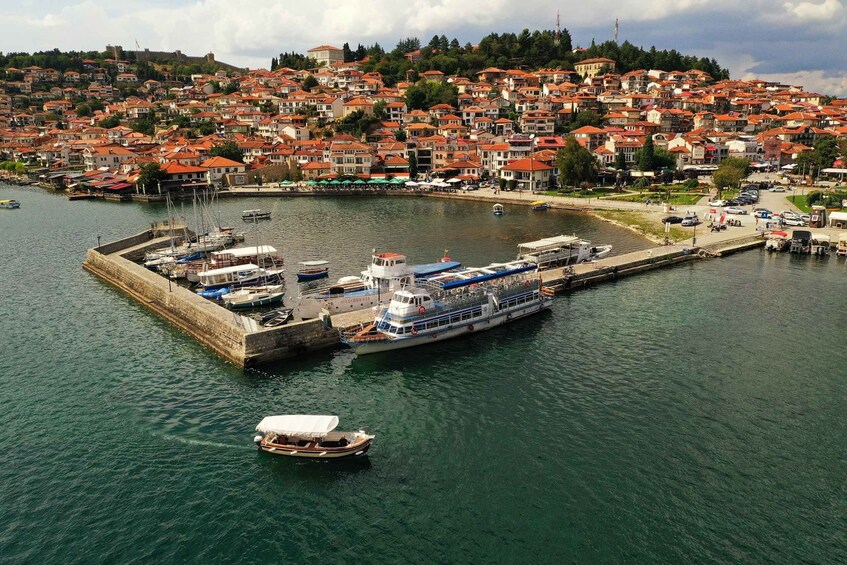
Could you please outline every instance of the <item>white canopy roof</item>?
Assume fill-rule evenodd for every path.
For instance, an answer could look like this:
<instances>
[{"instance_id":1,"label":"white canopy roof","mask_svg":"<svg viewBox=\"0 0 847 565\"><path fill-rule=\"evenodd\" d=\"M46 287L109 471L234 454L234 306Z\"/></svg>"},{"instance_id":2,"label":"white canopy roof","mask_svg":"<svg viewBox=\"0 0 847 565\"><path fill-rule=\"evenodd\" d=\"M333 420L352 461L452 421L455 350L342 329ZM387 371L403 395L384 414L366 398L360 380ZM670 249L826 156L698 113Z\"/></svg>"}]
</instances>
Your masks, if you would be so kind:
<instances>
[{"instance_id":1,"label":"white canopy roof","mask_svg":"<svg viewBox=\"0 0 847 565\"><path fill-rule=\"evenodd\" d=\"M309 260L307 261L299 261L299 265L306 267L319 267L326 266L330 264L330 262L326 260Z\"/></svg>"},{"instance_id":2,"label":"white canopy roof","mask_svg":"<svg viewBox=\"0 0 847 565\"><path fill-rule=\"evenodd\" d=\"M263 433L273 433L304 438L318 438L323 437L337 427L339 422L337 416L325 415L279 415L266 417L256 426L256 431Z\"/></svg>"},{"instance_id":3,"label":"white canopy roof","mask_svg":"<svg viewBox=\"0 0 847 565\"><path fill-rule=\"evenodd\" d=\"M202 277L214 276L215 275L227 274L245 271L245 272L260 269L257 265L248 263L248 264L237 265L215 269L204 271L198 274Z\"/></svg>"},{"instance_id":4,"label":"white canopy roof","mask_svg":"<svg viewBox=\"0 0 847 565\"><path fill-rule=\"evenodd\" d=\"M543 250L571 244L579 240L579 238L575 236L570 236L560 235L531 242L521 243L518 246L520 250L533 251Z\"/></svg>"},{"instance_id":5,"label":"white canopy roof","mask_svg":"<svg viewBox=\"0 0 847 565\"><path fill-rule=\"evenodd\" d=\"M275 254L277 251L274 247L267 245L260 246L236 248L228 249L211 253L216 256L229 255L236 257L247 257L257 255Z\"/></svg>"}]
</instances>

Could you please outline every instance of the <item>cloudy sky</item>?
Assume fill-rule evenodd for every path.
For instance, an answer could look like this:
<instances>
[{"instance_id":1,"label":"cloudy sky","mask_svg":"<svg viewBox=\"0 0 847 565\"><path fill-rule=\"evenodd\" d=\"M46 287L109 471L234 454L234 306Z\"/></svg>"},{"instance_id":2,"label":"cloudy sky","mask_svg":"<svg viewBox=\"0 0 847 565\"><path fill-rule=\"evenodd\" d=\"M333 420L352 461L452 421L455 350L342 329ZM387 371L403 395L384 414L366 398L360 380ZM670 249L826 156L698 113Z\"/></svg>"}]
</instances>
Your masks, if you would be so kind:
<instances>
[{"instance_id":1,"label":"cloudy sky","mask_svg":"<svg viewBox=\"0 0 847 565\"><path fill-rule=\"evenodd\" d=\"M347 0L340 2L281 0L22 0L4 3L0 19L0 51L75 50L101 50L108 44L164 50L178 50L196 56L212 50L218 60L239 66L269 67L271 57L283 51L303 52L319 44L350 45L378 43L391 50L401 38L415 36L427 43L434 33L474 44L489 32L518 32L523 29L554 29L557 10L563 26L570 31L576 46L612 39L614 18L621 19L620 38L647 48L676 49L684 53L715 58L737 78L757 77L804 85L806 89L847 97L847 57L842 46L847 33L847 0L607 0Z\"/></svg>"}]
</instances>

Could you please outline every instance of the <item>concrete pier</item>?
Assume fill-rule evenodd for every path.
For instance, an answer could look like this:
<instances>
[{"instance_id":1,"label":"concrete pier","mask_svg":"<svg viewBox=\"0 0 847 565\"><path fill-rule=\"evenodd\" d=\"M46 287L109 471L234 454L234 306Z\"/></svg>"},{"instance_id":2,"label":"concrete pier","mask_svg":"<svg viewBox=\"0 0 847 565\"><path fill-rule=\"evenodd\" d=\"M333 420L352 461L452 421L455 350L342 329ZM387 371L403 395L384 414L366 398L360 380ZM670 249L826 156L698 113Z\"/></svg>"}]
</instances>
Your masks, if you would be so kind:
<instances>
[{"instance_id":1,"label":"concrete pier","mask_svg":"<svg viewBox=\"0 0 847 565\"><path fill-rule=\"evenodd\" d=\"M334 347L340 343L339 328L373 320L373 310L369 309L337 315L330 318L299 321L273 328L260 327L255 320L224 308L176 284L136 263L147 250L167 246L168 237L157 237L165 231L162 226L151 226L151 230L89 250L83 266L86 270L119 289L173 324L237 366L248 367L302 355L314 351ZM675 265L694 260L720 256L737 251L763 245L764 240L760 232L732 237L710 237L700 248L689 243L654 248L577 265L571 269L554 269L540 273L544 285L561 293L659 268Z\"/></svg>"}]
</instances>

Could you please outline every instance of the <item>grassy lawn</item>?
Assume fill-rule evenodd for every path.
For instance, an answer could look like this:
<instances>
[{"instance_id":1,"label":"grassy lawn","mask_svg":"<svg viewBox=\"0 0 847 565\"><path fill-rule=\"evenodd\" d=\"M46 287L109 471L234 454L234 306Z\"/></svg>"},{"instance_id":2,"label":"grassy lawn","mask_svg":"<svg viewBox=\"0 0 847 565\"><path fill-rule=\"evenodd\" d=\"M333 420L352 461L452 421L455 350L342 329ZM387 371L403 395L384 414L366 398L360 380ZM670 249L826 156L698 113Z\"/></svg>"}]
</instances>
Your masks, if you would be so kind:
<instances>
[{"instance_id":1,"label":"grassy lawn","mask_svg":"<svg viewBox=\"0 0 847 565\"><path fill-rule=\"evenodd\" d=\"M595 188L587 190L563 191L548 191L544 193L547 196L559 196L577 198L595 198L616 193L614 188Z\"/></svg>"},{"instance_id":2,"label":"grassy lawn","mask_svg":"<svg viewBox=\"0 0 847 565\"><path fill-rule=\"evenodd\" d=\"M644 202L647 200L654 202L665 202L666 192L656 192L652 193L644 193L619 197L613 199L629 202ZM668 203L677 205L694 205L705 195L699 193L671 193Z\"/></svg>"},{"instance_id":3,"label":"grassy lawn","mask_svg":"<svg viewBox=\"0 0 847 565\"><path fill-rule=\"evenodd\" d=\"M664 225L650 219L639 212L629 211L617 211L599 210L594 212L598 216L630 227L654 239L661 240L667 235L671 242L676 242L692 238L691 230L676 226L672 226L668 235L664 230Z\"/></svg>"},{"instance_id":4,"label":"grassy lawn","mask_svg":"<svg viewBox=\"0 0 847 565\"><path fill-rule=\"evenodd\" d=\"M808 204L806 195L794 195L792 196L787 196L787 200L791 202L796 206L802 211L806 213L811 213L811 206Z\"/></svg>"}]
</instances>

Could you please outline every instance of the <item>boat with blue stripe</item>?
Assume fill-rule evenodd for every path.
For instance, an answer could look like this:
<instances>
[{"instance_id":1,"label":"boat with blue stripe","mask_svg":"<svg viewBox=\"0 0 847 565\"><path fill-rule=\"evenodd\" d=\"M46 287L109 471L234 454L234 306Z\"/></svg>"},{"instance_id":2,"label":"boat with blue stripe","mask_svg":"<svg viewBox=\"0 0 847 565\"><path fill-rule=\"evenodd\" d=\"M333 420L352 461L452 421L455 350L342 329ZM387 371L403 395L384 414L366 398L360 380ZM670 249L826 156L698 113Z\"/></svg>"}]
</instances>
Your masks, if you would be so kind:
<instances>
[{"instance_id":1,"label":"boat with blue stripe","mask_svg":"<svg viewBox=\"0 0 847 565\"><path fill-rule=\"evenodd\" d=\"M551 305L553 292L542 285L541 280L537 275L537 264L525 261L515 261L507 263L496 263L485 267L461 270L417 281L415 285L395 290L388 305L380 307L372 323L355 325L341 330L342 342L354 349L357 355L367 354L421 345L489 329L542 311Z\"/></svg>"}]
</instances>

